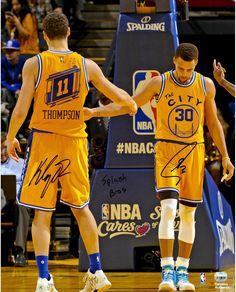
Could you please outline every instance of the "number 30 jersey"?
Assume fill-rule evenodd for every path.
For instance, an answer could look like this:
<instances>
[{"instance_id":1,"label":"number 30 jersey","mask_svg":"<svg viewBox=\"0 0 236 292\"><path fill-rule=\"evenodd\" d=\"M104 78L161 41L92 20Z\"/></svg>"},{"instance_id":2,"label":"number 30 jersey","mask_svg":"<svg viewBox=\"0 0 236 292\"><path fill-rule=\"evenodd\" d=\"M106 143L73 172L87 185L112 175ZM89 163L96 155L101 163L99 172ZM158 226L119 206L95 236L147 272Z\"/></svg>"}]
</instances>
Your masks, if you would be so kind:
<instances>
[{"instance_id":1,"label":"number 30 jersey","mask_svg":"<svg viewBox=\"0 0 236 292\"><path fill-rule=\"evenodd\" d=\"M157 109L157 122L155 139L160 140L177 141L187 143L197 142L200 143L204 142L203 130L204 122L204 104L206 96L206 89L204 81L204 77L200 74L194 71L191 79L187 84L182 84L177 81L172 71L168 71L161 75L162 79L162 84L156 109Z\"/></svg>"},{"instance_id":2,"label":"number 30 jersey","mask_svg":"<svg viewBox=\"0 0 236 292\"><path fill-rule=\"evenodd\" d=\"M37 55L38 63L38 75L35 87L34 102L34 108L30 124L30 127L41 131L45 131L72 137L86 137L87 135L85 131L86 126L84 122L83 113L83 106L89 89L88 80L86 69L85 60L80 54L71 51L61 52L48 50Z\"/></svg>"}]
</instances>

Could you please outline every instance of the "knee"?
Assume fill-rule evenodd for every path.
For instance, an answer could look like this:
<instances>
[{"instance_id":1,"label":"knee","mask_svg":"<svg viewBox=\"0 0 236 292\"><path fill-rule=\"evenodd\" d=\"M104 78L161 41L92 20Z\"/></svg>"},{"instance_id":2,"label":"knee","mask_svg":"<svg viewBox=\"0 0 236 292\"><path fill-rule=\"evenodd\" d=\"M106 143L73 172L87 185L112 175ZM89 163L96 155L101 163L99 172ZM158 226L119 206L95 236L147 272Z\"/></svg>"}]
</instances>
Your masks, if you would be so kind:
<instances>
[{"instance_id":1,"label":"knee","mask_svg":"<svg viewBox=\"0 0 236 292\"><path fill-rule=\"evenodd\" d=\"M188 224L194 224L195 220L195 215L196 207L191 207L185 206L181 204L180 203L179 211L180 221Z\"/></svg>"},{"instance_id":2,"label":"knee","mask_svg":"<svg viewBox=\"0 0 236 292\"><path fill-rule=\"evenodd\" d=\"M88 215L86 214L90 211L89 210L88 206L86 206L82 208L71 208L71 210L74 216L77 220L79 220L83 217Z\"/></svg>"},{"instance_id":3,"label":"knee","mask_svg":"<svg viewBox=\"0 0 236 292\"><path fill-rule=\"evenodd\" d=\"M176 215L177 205L177 200L175 199L166 199L161 201L161 218L166 220L169 221L174 221Z\"/></svg>"},{"instance_id":4,"label":"knee","mask_svg":"<svg viewBox=\"0 0 236 292\"><path fill-rule=\"evenodd\" d=\"M35 211L35 215L33 221L33 225L37 227L44 226L50 226L52 214L52 212L48 212L40 211L36 210L38 211Z\"/></svg>"},{"instance_id":5,"label":"knee","mask_svg":"<svg viewBox=\"0 0 236 292\"><path fill-rule=\"evenodd\" d=\"M191 244L193 244L195 236L195 215L196 207L188 207L184 205L180 204L179 211L180 219L179 236L179 240Z\"/></svg>"}]
</instances>

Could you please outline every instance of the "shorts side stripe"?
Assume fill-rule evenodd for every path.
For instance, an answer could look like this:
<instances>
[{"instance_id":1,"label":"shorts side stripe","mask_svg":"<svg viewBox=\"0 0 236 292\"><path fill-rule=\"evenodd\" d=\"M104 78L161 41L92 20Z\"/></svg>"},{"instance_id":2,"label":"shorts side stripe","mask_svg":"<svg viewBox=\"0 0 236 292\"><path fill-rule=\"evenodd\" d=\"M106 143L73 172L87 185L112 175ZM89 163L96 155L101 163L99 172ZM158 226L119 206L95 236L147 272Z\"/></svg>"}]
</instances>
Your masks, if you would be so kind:
<instances>
[{"instance_id":1,"label":"shorts side stripe","mask_svg":"<svg viewBox=\"0 0 236 292\"><path fill-rule=\"evenodd\" d=\"M80 209L81 209L88 205L90 201L91 200L89 200L82 205L80 206L72 204L71 204L60 199L60 201L61 203L69 206L73 208Z\"/></svg>"},{"instance_id":2,"label":"shorts side stripe","mask_svg":"<svg viewBox=\"0 0 236 292\"><path fill-rule=\"evenodd\" d=\"M33 205L21 203L19 201L17 197L17 204L23 206L34 209L39 210L50 212L54 211L57 209L55 208L46 208L40 207Z\"/></svg>"},{"instance_id":3,"label":"shorts side stripe","mask_svg":"<svg viewBox=\"0 0 236 292\"><path fill-rule=\"evenodd\" d=\"M20 198L21 192L25 177L28 166L29 158L30 158L30 154L32 146L33 137L33 133L31 132L29 137L28 140L27 146L26 149L27 149L26 152L26 156L25 158L23 167L21 175L21 185L17 195L17 201L20 202Z\"/></svg>"},{"instance_id":4,"label":"shorts side stripe","mask_svg":"<svg viewBox=\"0 0 236 292\"><path fill-rule=\"evenodd\" d=\"M167 191L176 191L179 195L179 190L175 188L159 188L155 187L157 194L158 192Z\"/></svg>"}]
</instances>

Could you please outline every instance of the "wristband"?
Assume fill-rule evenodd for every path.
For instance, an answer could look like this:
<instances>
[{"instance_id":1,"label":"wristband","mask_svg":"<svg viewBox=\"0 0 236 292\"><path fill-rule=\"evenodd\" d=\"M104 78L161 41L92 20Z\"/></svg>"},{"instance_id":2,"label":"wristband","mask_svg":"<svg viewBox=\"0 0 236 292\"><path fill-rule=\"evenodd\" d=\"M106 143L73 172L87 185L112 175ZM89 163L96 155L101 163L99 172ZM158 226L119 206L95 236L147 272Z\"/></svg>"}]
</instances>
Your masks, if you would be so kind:
<instances>
[{"instance_id":1,"label":"wristband","mask_svg":"<svg viewBox=\"0 0 236 292\"><path fill-rule=\"evenodd\" d=\"M224 156L226 157L222 157L222 161L226 160L230 160L230 157L228 156Z\"/></svg>"}]
</instances>

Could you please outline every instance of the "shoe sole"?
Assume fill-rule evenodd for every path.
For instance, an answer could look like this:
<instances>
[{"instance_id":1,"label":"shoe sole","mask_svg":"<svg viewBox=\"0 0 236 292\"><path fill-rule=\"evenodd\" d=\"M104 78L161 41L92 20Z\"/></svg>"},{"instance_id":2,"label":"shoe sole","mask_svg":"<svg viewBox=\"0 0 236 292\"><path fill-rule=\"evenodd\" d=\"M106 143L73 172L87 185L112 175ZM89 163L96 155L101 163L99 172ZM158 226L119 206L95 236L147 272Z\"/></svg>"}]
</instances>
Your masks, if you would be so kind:
<instances>
[{"instance_id":1,"label":"shoe sole","mask_svg":"<svg viewBox=\"0 0 236 292\"><path fill-rule=\"evenodd\" d=\"M111 284L107 284L107 285L99 289L95 290L95 291L99 292L103 292L109 290L110 289L112 285Z\"/></svg>"},{"instance_id":2,"label":"shoe sole","mask_svg":"<svg viewBox=\"0 0 236 292\"><path fill-rule=\"evenodd\" d=\"M51 292L57 292L59 291L53 288L54 289L49 291ZM34 291L37 292L37 291L38 290Z\"/></svg>"},{"instance_id":3,"label":"shoe sole","mask_svg":"<svg viewBox=\"0 0 236 292\"><path fill-rule=\"evenodd\" d=\"M172 288L165 286L167 287L164 286L158 289L160 290L157 291L168 292L176 291L176 289Z\"/></svg>"},{"instance_id":4,"label":"shoe sole","mask_svg":"<svg viewBox=\"0 0 236 292\"><path fill-rule=\"evenodd\" d=\"M192 292L196 291L195 288L190 288L182 289L180 290L178 286L177 289L177 290L183 292Z\"/></svg>"}]
</instances>

